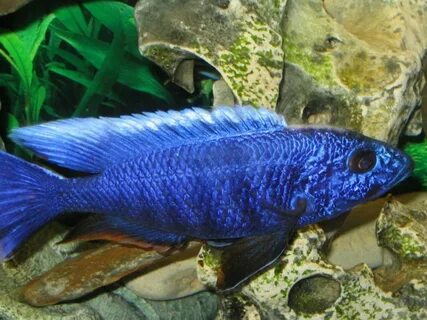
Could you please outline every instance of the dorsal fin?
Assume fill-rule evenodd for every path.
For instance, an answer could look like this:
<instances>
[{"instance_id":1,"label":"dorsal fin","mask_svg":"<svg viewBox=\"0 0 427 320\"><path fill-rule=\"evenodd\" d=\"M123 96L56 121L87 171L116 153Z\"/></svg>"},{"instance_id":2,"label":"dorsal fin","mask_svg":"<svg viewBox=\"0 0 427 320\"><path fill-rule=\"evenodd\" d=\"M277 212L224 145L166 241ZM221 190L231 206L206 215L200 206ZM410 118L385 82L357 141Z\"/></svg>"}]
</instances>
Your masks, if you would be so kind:
<instances>
[{"instance_id":1,"label":"dorsal fin","mask_svg":"<svg viewBox=\"0 0 427 320\"><path fill-rule=\"evenodd\" d=\"M175 111L135 114L118 118L76 118L56 121L43 124L15 129L10 136L13 141L31 150L40 156L55 164L78 171L93 173L99 173L112 164L134 157L143 151L176 146L195 141L200 141L229 136L256 130L268 130L286 127L284 118L269 110L263 108L245 107L218 107L211 112L200 108L186 109L182 111Z\"/></svg>"}]
</instances>

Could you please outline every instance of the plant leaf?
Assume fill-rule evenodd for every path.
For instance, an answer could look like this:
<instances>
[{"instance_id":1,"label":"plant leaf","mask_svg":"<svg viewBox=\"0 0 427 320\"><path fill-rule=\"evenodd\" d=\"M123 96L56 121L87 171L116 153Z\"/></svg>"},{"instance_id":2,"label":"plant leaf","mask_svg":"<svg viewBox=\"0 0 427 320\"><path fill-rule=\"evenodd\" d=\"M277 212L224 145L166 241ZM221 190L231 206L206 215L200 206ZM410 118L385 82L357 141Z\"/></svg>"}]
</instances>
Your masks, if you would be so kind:
<instances>
[{"instance_id":1,"label":"plant leaf","mask_svg":"<svg viewBox=\"0 0 427 320\"><path fill-rule=\"evenodd\" d=\"M52 61L55 56L58 56L68 63L70 64L82 73L88 75L90 74L89 65L85 60L81 59L78 55L66 50L58 48L46 46L44 48L51 54L52 58Z\"/></svg>"},{"instance_id":2,"label":"plant leaf","mask_svg":"<svg viewBox=\"0 0 427 320\"><path fill-rule=\"evenodd\" d=\"M134 17L134 8L124 3L110 0L103 0L101 1L87 2L82 5L90 12L92 16L114 33L119 32L119 31L124 33L126 45L126 50L136 57L140 57L140 54L138 50L138 36L137 29ZM111 19L111 17L115 17L115 19Z\"/></svg>"},{"instance_id":3,"label":"plant leaf","mask_svg":"<svg viewBox=\"0 0 427 320\"><path fill-rule=\"evenodd\" d=\"M31 84L33 72L33 65L28 53L23 43L16 33L11 31L6 31L0 35L0 43L6 50L8 54L7 54L2 50L0 50L0 54L9 62L19 75L23 83L26 90L29 91Z\"/></svg>"},{"instance_id":4,"label":"plant leaf","mask_svg":"<svg viewBox=\"0 0 427 320\"><path fill-rule=\"evenodd\" d=\"M32 102L31 109L31 117L32 123L38 123L39 121L40 114L41 110L46 98L46 88L42 86L38 86L38 88L33 90L34 94L31 98Z\"/></svg>"},{"instance_id":5,"label":"plant leaf","mask_svg":"<svg viewBox=\"0 0 427 320\"><path fill-rule=\"evenodd\" d=\"M119 31L114 34L113 40L107 52L103 61L90 84L76 109L73 114L73 116L79 116L83 114L97 114L96 110L98 106L105 98L112 87L117 81L120 67L118 69L115 62L122 61L124 40L121 31Z\"/></svg>"},{"instance_id":6,"label":"plant leaf","mask_svg":"<svg viewBox=\"0 0 427 320\"><path fill-rule=\"evenodd\" d=\"M7 73L3 73L1 74L0 75L0 87L4 87L15 93L17 93L18 89L17 87L16 78L12 75Z\"/></svg>"},{"instance_id":7,"label":"plant leaf","mask_svg":"<svg viewBox=\"0 0 427 320\"><path fill-rule=\"evenodd\" d=\"M53 108L49 105L44 105L43 110L49 115L55 118L61 118L61 115L60 115L56 112L54 108Z\"/></svg>"},{"instance_id":8,"label":"plant leaf","mask_svg":"<svg viewBox=\"0 0 427 320\"><path fill-rule=\"evenodd\" d=\"M19 127L19 122L15 116L11 113L8 113L7 118L7 131L9 132L13 129Z\"/></svg>"},{"instance_id":9,"label":"plant leaf","mask_svg":"<svg viewBox=\"0 0 427 320\"><path fill-rule=\"evenodd\" d=\"M53 72L69 79L86 87L90 85L91 80L88 75L79 71L73 70L71 70L67 68L63 65L58 63L52 63L47 65L49 71Z\"/></svg>"},{"instance_id":10,"label":"plant leaf","mask_svg":"<svg viewBox=\"0 0 427 320\"><path fill-rule=\"evenodd\" d=\"M35 19L23 29L16 31L16 34L22 42L25 48L25 50L28 54L28 58L33 61L36 55L41 44L45 38L48 27L55 17L53 14L45 15L42 19Z\"/></svg>"},{"instance_id":11,"label":"plant leaf","mask_svg":"<svg viewBox=\"0 0 427 320\"><path fill-rule=\"evenodd\" d=\"M73 70L68 69L63 65L56 63L52 63L47 66L49 70L79 84L85 87L89 87L92 81L90 77L80 72ZM127 104L113 91L109 91L107 95L108 99L123 105ZM105 102L103 102L103 106L108 104ZM107 105L111 106L111 104Z\"/></svg>"},{"instance_id":12,"label":"plant leaf","mask_svg":"<svg viewBox=\"0 0 427 320\"><path fill-rule=\"evenodd\" d=\"M69 5L63 7L55 11L56 18L62 23L64 27L73 32L77 34L81 34L86 36L90 36L90 30L88 24L82 11L81 5L72 1L68 1Z\"/></svg>"},{"instance_id":13,"label":"plant leaf","mask_svg":"<svg viewBox=\"0 0 427 320\"><path fill-rule=\"evenodd\" d=\"M128 53L124 53L120 60L112 61L119 73L118 76L118 82L122 84L138 91L148 93L153 95L168 102L172 101L169 93L154 77L149 67L149 62L143 58L136 58ZM61 38L72 46L95 67L99 69L101 66L109 49L109 44L101 40L93 39L80 35L56 27L52 28L57 34Z\"/></svg>"}]
</instances>

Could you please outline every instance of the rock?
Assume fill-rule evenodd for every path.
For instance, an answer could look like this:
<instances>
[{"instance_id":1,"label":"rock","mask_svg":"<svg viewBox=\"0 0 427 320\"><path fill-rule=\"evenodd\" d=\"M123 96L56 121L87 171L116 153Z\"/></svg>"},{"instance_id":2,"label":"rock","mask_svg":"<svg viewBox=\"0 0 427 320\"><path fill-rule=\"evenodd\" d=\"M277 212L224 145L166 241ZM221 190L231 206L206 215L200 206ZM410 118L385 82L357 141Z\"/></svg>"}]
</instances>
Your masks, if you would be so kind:
<instances>
[{"instance_id":1,"label":"rock","mask_svg":"<svg viewBox=\"0 0 427 320\"><path fill-rule=\"evenodd\" d=\"M372 137L395 144L410 118L412 123L406 132L412 135L419 133L420 127L419 116L412 116L413 112L421 103L421 92L424 86L423 57L427 47L427 26L423 1L416 1L412 4L402 0L392 1L356 1L316 0L307 2L294 0L284 1L251 1L245 0L219 1L194 0L183 2L175 0L161 1L147 0L138 2L136 14L140 36L139 40L141 52L164 68L173 77L182 59L198 56L217 69L234 94L236 103L270 107L284 114L290 124L311 124L324 123L352 129ZM285 76L281 85L283 65Z\"/></svg>"},{"instance_id":2,"label":"rock","mask_svg":"<svg viewBox=\"0 0 427 320\"><path fill-rule=\"evenodd\" d=\"M395 292L403 287L408 286L408 282L412 280L419 280L423 283L426 283L427 267L427 212L426 208L427 200L425 196L424 201L415 206L407 206L393 199L389 199L386 203L377 221L376 230L379 245L386 247L395 253L400 262L390 266L384 266L374 271L378 285L384 289L383 290Z\"/></svg>"},{"instance_id":3,"label":"rock","mask_svg":"<svg viewBox=\"0 0 427 320\"><path fill-rule=\"evenodd\" d=\"M393 256L388 249L378 246L375 229L376 221L383 206L386 200L384 197L373 201L368 202L353 209L347 217L343 225L338 228L336 237L331 242L327 250L327 259L330 263L341 266L345 269L350 269L358 264L363 263L367 264L371 268L375 268L384 265L390 265L393 260Z\"/></svg>"},{"instance_id":4,"label":"rock","mask_svg":"<svg viewBox=\"0 0 427 320\"><path fill-rule=\"evenodd\" d=\"M350 269L361 263L366 263L371 268L375 268L386 265L391 265L393 262L393 255L389 250L378 246L376 237L375 236L375 231L376 221L371 222L357 227L343 234L338 235L336 239L333 240L327 254L327 260L333 264L339 265L345 269Z\"/></svg>"},{"instance_id":5,"label":"rock","mask_svg":"<svg viewBox=\"0 0 427 320\"><path fill-rule=\"evenodd\" d=\"M346 219L343 225L339 228L337 237L330 243L327 252L327 260L333 264L339 265L345 269L349 269L361 263L365 263L372 269L384 266L390 266L395 263L396 257L389 248L378 244L377 233L377 220L387 200L386 198L381 198L374 201L368 202L353 209ZM396 200L411 207L415 207L419 206L421 202L427 200L427 193L421 192L404 194L395 197Z\"/></svg>"},{"instance_id":6,"label":"rock","mask_svg":"<svg viewBox=\"0 0 427 320\"><path fill-rule=\"evenodd\" d=\"M173 82L184 89L190 93L193 93L195 89L194 86L194 60L190 59L185 59L180 62L177 66L173 74L172 79Z\"/></svg>"},{"instance_id":7,"label":"rock","mask_svg":"<svg viewBox=\"0 0 427 320\"><path fill-rule=\"evenodd\" d=\"M127 247L115 244L107 244L102 247L85 252L75 258L67 260L59 264L44 274L28 283L22 292L24 300L34 306L42 306L54 304L62 301L73 300L93 291L98 288L115 282L121 278L146 267L149 267L163 258L163 256L154 251L145 251L139 248L133 247Z\"/></svg>"},{"instance_id":8,"label":"rock","mask_svg":"<svg viewBox=\"0 0 427 320\"><path fill-rule=\"evenodd\" d=\"M424 87L421 94L422 101L421 106L421 113L423 129L424 133L427 133L427 85L424 85ZM423 67L424 71L424 78L426 81L427 77L427 55L424 55L422 62Z\"/></svg>"},{"instance_id":9,"label":"rock","mask_svg":"<svg viewBox=\"0 0 427 320\"><path fill-rule=\"evenodd\" d=\"M379 242L379 245L388 247L396 254L403 259L408 260L427 260L427 211L424 210L427 203L427 197L426 201L420 204L418 210L413 206L409 207L404 205L396 200L390 199L385 205L377 221L376 230Z\"/></svg>"},{"instance_id":10,"label":"rock","mask_svg":"<svg viewBox=\"0 0 427 320\"><path fill-rule=\"evenodd\" d=\"M326 0L306 1L288 0L282 33L286 61L284 82L281 89L281 100L276 109L285 115L289 123L323 123L349 128L378 139L396 144L399 136L413 111L421 102L421 91L424 85L424 77L422 69L422 58L427 48L427 25L425 5L423 1L417 1L410 3L406 1L348 1Z\"/></svg>"},{"instance_id":11,"label":"rock","mask_svg":"<svg viewBox=\"0 0 427 320\"><path fill-rule=\"evenodd\" d=\"M212 319L217 311L218 299L215 294L207 293L196 294L189 297L166 303L162 302L154 302L142 299L129 289L117 285L99 289L89 296L79 299L78 303L70 302L58 305L41 307L33 307L22 301L21 289L28 281L41 275L65 259L75 257L88 249L102 248L104 243L94 244L81 243L58 244L63 238L67 230L58 224L50 224L35 235L18 251L13 260L0 264L0 276L2 280L0 284L0 318L15 319L80 319L84 320L101 319L170 319L171 315L178 319ZM52 282L52 290L57 284ZM102 278L97 279L102 282Z\"/></svg>"},{"instance_id":12,"label":"rock","mask_svg":"<svg viewBox=\"0 0 427 320\"><path fill-rule=\"evenodd\" d=\"M206 290L206 287L197 279L196 264L196 257L199 250L199 245L184 255L178 256L167 264L152 271L146 273L126 283L126 287L133 291L139 296L146 299L157 300L168 300L180 298L191 295L198 292Z\"/></svg>"},{"instance_id":13,"label":"rock","mask_svg":"<svg viewBox=\"0 0 427 320\"><path fill-rule=\"evenodd\" d=\"M220 80L215 81L213 85L213 95L214 99L213 106L231 106L235 105L235 102L233 93L230 89L227 84L224 80L220 79Z\"/></svg>"},{"instance_id":14,"label":"rock","mask_svg":"<svg viewBox=\"0 0 427 320\"><path fill-rule=\"evenodd\" d=\"M422 116L421 109L417 109L413 114L409 120L409 121L405 129L404 134L411 137L415 136L419 136L422 132L423 128L423 121Z\"/></svg>"},{"instance_id":15,"label":"rock","mask_svg":"<svg viewBox=\"0 0 427 320\"><path fill-rule=\"evenodd\" d=\"M30 2L32 0L0 0L0 16L3 15L5 15L14 12L20 8L21 7Z\"/></svg>"},{"instance_id":16,"label":"rock","mask_svg":"<svg viewBox=\"0 0 427 320\"><path fill-rule=\"evenodd\" d=\"M190 0L184 2L177 0L158 1L154 0L144 0L137 3L136 10L136 17L139 33L139 44L141 53L154 61L166 70L172 79L181 60L191 56L198 56L216 68L231 89L238 103L249 104L274 108L278 99L279 85L282 78L283 60L283 51L281 46L280 23L286 0L274 1L269 0L257 1L242 0L224 1Z\"/></svg>"},{"instance_id":17,"label":"rock","mask_svg":"<svg viewBox=\"0 0 427 320\"><path fill-rule=\"evenodd\" d=\"M227 315L237 313L246 319L272 318L277 319L315 319L326 318L331 319L354 318L360 319L381 317L389 319L402 318L421 319L427 317L427 313L425 293L427 268L424 258L424 252L419 244L423 243L426 249L424 229L419 225L424 223L425 215L396 204L392 205L394 214L386 214L391 204L383 199L376 201L368 212L362 207L356 209L357 216L349 215L349 222L343 225L344 230L359 227L365 223L374 220L384 204L378 223L378 239L389 251L393 251L393 259L387 264L372 271L364 262L347 270L324 259L324 250L326 238L324 231L315 225L304 228L298 231L297 235L286 254L269 270L259 275L244 286L239 293L227 297L227 303L222 303L219 319L227 319ZM198 273L200 280L207 285L215 287L217 276L216 271L220 269L220 258L212 255L208 247L203 247L199 254ZM417 203L421 199L427 199L427 195L418 193L401 196L408 203ZM416 244L412 246L406 237L413 233ZM390 241L384 235L389 232L399 236ZM402 251L402 244L409 243L406 249ZM357 258L346 266L350 267L356 262ZM382 215L388 216L386 223ZM409 220L408 213L413 219Z\"/></svg>"},{"instance_id":18,"label":"rock","mask_svg":"<svg viewBox=\"0 0 427 320\"><path fill-rule=\"evenodd\" d=\"M341 295L341 286L339 282L331 278L322 276L315 276L307 278L301 280L294 285L289 293L289 298L288 303L289 307L297 313L310 313L308 314L320 313L331 307Z\"/></svg>"},{"instance_id":19,"label":"rock","mask_svg":"<svg viewBox=\"0 0 427 320\"><path fill-rule=\"evenodd\" d=\"M192 256L194 261L193 269L195 269L195 257L199 247L196 243L192 245L185 251L175 251L166 256L152 250L148 251L135 247L116 244L105 244L96 249L86 251L75 257L64 261L33 280L26 285L22 292L24 300L34 306L42 306L54 304L64 301L74 300L94 291L99 288L115 282L124 277L136 272L142 273L162 265L181 260L183 255L187 258ZM173 282L168 284L162 283L169 290L166 299L171 299L183 296L200 291L203 287L197 286L198 282L194 281L195 288L182 288L186 283ZM163 280L174 278L174 280L183 280L182 274L176 273L172 275L170 271L157 272L157 276L163 276ZM141 287L147 277L140 277L132 286L146 293ZM150 296L161 299L166 289L158 291L157 287ZM187 269L180 272L187 272L186 276L192 276L187 271L192 269L187 264ZM153 280L151 276L151 290L153 287Z\"/></svg>"}]
</instances>

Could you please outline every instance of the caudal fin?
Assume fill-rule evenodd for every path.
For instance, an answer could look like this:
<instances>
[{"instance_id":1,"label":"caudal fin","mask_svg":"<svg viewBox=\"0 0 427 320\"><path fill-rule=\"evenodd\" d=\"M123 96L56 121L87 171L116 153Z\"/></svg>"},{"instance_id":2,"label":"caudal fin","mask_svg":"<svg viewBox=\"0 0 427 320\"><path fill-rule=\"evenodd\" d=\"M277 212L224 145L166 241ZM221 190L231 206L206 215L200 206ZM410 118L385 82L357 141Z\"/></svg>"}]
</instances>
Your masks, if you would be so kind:
<instances>
[{"instance_id":1,"label":"caudal fin","mask_svg":"<svg viewBox=\"0 0 427 320\"><path fill-rule=\"evenodd\" d=\"M0 260L7 259L14 253L15 249L33 233L60 212L55 204L53 193L55 183L60 177L40 167L22 160L6 153L0 151Z\"/></svg>"}]
</instances>

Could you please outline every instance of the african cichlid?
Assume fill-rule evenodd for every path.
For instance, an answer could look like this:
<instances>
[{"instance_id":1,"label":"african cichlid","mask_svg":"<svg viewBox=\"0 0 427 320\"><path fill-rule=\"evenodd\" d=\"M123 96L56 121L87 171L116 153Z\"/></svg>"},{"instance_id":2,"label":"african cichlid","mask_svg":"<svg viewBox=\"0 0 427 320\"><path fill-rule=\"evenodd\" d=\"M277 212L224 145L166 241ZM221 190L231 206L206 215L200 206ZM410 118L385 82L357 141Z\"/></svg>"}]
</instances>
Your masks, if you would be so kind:
<instances>
[{"instance_id":1,"label":"african cichlid","mask_svg":"<svg viewBox=\"0 0 427 320\"><path fill-rule=\"evenodd\" d=\"M94 214L71 237L83 239L106 239L136 243L140 241L161 245L177 246L191 240L205 240L224 251L223 276L218 279L218 287L225 290L235 287L250 276L274 262L284 250L294 230L302 226L333 218L349 210L358 204L377 197L408 176L412 169L412 160L400 151L384 143L341 129L310 127L288 127L282 117L271 111L249 107L220 107L211 112L201 109L137 114L118 118L89 118L61 120L33 126L15 129L10 136L12 140L57 165L90 175L79 178L66 178L5 153L0 153L0 256L4 259L10 257L16 248L35 231L61 213L85 212Z\"/></svg>"}]
</instances>

